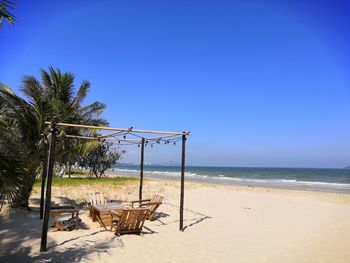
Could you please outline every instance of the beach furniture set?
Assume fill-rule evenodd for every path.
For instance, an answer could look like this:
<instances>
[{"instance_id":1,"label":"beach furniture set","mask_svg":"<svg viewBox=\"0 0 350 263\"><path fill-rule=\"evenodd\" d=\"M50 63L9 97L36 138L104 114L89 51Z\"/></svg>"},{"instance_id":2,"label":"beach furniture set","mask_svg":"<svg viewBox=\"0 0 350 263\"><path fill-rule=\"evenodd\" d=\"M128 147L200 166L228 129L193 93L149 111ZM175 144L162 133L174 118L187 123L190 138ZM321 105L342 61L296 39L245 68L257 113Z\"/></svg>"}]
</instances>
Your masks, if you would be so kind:
<instances>
[{"instance_id":1,"label":"beach furniture set","mask_svg":"<svg viewBox=\"0 0 350 263\"><path fill-rule=\"evenodd\" d=\"M161 204L164 198L162 195L155 195L150 199L146 199L133 201L129 204L121 204L121 202L109 200L99 193L93 193L87 200L87 204L89 211L89 215L92 219L93 222L98 221L101 227L105 228L110 227L110 231L114 230L116 235L135 233L136 234L140 234L142 230L145 220L155 220L154 216L156 211Z\"/></svg>"},{"instance_id":2,"label":"beach furniture set","mask_svg":"<svg viewBox=\"0 0 350 263\"><path fill-rule=\"evenodd\" d=\"M100 226L105 228L107 231L107 225L110 229L110 231L114 231L116 235L129 234L140 234L145 221L146 219L151 221L155 220L155 215L156 211L161 204L164 198L162 195L156 194L150 199L136 200L127 205L123 205L120 201L114 200L108 200L102 193L92 193L86 200L86 204L89 212L89 216L93 222L99 222ZM59 231L78 229L81 221L79 217L79 210L72 206L58 206L50 208L50 215L54 222L55 227ZM71 214L70 218L66 220L59 220L59 216L64 214Z\"/></svg>"}]
</instances>

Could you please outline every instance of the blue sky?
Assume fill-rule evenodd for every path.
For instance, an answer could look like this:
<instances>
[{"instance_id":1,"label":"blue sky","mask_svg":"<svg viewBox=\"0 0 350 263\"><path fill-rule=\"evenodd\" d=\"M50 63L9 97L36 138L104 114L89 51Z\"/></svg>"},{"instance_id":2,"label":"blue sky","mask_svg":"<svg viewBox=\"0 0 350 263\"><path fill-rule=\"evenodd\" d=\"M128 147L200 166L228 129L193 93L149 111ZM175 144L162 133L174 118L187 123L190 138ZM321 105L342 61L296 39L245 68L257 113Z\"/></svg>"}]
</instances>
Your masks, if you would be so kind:
<instances>
[{"instance_id":1,"label":"blue sky","mask_svg":"<svg viewBox=\"0 0 350 263\"><path fill-rule=\"evenodd\" d=\"M187 164L192 165L309 167L342 167L350 164L350 51L349 16L350 6L348 1L117 1L23 1L18 1L15 13L18 22L12 28L5 23L0 32L0 80L16 90L20 87L23 75L39 75L40 68L46 68L50 65L75 74L78 83L85 79L92 83L89 101L98 100L107 104L108 108L104 115L112 126L175 131L191 130L192 134L188 141ZM180 163L180 146L159 146L147 150L145 160L151 163ZM124 162L137 162L139 158L138 148L128 147Z\"/></svg>"}]
</instances>

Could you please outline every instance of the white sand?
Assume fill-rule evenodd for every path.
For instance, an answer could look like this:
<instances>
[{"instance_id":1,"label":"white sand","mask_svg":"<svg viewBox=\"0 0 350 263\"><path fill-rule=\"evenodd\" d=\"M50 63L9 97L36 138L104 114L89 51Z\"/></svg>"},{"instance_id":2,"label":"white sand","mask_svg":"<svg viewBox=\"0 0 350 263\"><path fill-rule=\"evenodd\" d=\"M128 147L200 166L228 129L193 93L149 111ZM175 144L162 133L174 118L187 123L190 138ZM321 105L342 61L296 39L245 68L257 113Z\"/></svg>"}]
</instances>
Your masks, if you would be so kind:
<instances>
[{"instance_id":1,"label":"white sand","mask_svg":"<svg viewBox=\"0 0 350 263\"><path fill-rule=\"evenodd\" d=\"M143 235L126 235L117 237L92 222L86 215L81 216L84 222L82 229L65 232L56 232L51 228L49 234L48 252L39 254L41 223L37 210L32 213L3 211L0 217L0 262L47 262L71 262L78 261L103 262L251 262L350 262L350 195L310 192L213 185L187 184L185 198L185 223L187 227L185 232L178 232L178 184L173 182L159 181L147 181L144 189L145 197L160 192L166 196L165 204L160 207L163 217L153 222L146 222ZM53 195L81 201L87 192L102 191L114 198L132 201L137 195L137 185L129 185L124 187L94 188L72 188L66 189L54 188ZM33 196L38 197L38 189ZM62 202L62 198L53 199Z\"/></svg>"}]
</instances>

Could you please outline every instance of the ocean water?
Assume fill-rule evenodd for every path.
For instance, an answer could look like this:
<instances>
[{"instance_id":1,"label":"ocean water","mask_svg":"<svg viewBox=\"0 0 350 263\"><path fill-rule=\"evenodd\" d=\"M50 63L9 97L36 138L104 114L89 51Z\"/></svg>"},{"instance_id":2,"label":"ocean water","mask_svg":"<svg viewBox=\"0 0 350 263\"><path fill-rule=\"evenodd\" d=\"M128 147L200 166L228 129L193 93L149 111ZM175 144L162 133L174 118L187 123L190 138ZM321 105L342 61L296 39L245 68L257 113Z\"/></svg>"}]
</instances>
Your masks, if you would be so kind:
<instances>
[{"instance_id":1,"label":"ocean water","mask_svg":"<svg viewBox=\"0 0 350 263\"><path fill-rule=\"evenodd\" d=\"M350 169L327 169L305 168L262 168L228 167L215 167L193 166L187 166L185 176L186 180L214 183L244 185L266 187L272 187L294 189L314 190L336 192L343 192L350 193ZM144 166L144 176L149 178L168 179L178 180L180 177L180 166ZM134 176L139 176L139 166L129 165L117 165L112 172L116 174Z\"/></svg>"}]
</instances>

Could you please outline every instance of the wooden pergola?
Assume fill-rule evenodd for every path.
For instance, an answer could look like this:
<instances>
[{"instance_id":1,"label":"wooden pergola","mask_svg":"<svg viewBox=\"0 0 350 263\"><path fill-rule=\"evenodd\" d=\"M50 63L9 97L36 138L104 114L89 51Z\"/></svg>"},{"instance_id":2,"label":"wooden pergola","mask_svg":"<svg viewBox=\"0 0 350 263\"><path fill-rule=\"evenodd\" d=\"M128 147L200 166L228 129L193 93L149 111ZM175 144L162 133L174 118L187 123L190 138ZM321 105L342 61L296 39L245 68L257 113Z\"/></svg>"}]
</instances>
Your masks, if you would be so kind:
<instances>
[{"instance_id":1,"label":"wooden pergola","mask_svg":"<svg viewBox=\"0 0 350 263\"><path fill-rule=\"evenodd\" d=\"M133 127L127 128L116 128L65 123L45 122L49 127L47 136L48 140L48 146L45 159L47 169L43 174L42 184L40 210L40 218L43 218L41 242L40 251L47 251L47 237L49 216L51 201L51 191L53 172L55 160L55 150L58 135L68 138L72 138L88 140L95 140L102 141L107 140L116 142L119 145L138 145L141 149L139 195L139 199L142 199L143 178L144 166L144 150L145 146L153 147L153 145L162 143L167 144L175 144L180 140L182 144L181 165L180 203L179 224L179 230L184 231L183 221L184 199L184 186L185 164L185 152L186 136L190 136L190 132L171 132L133 129ZM66 134L64 130L68 128L76 128L87 131L95 131L92 136L90 132L86 136L80 135ZM45 196L45 204L44 201L44 194Z\"/></svg>"}]
</instances>

